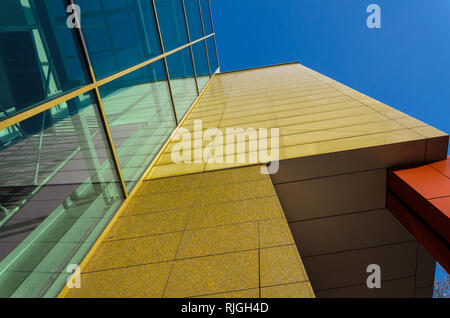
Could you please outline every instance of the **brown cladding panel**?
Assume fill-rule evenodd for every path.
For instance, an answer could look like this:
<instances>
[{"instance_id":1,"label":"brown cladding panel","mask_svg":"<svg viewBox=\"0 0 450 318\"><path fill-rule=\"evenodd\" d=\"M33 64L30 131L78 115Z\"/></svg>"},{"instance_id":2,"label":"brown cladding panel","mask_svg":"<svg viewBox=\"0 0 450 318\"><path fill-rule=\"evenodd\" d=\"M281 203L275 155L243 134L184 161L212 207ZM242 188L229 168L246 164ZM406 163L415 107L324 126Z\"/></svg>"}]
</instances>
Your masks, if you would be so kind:
<instances>
[{"instance_id":1,"label":"brown cladding panel","mask_svg":"<svg viewBox=\"0 0 450 318\"><path fill-rule=\"evenodd\" d=\"M366 285L362 285L326 290L316 292L316 297L321 298L414 298L414 277L410 278L406 278L387 281L382 281L380 289L368 289ZM429 293L429 289L420 291L422 296L429 298L431 297L431 293Z\"/></svg>"},{"instance_id":2,"label":"brown cladding panel","mask_svg":"<svg viewBox=\"0 0 450 318\"><path fill-rule=\"evenodd\" d=\"M381 280L389 280L408 277L414 277L416 272L417 242L405 243L365 249L313 257L302 257L305 268L315 292L328 289L357 285L365 285L369 275L366 271L369 264L376 264L380 265L381 271Z\"/></svg>"},{"instance_id":3,"label":"brown cladding panel","mask_svg":"<svg viewBox=\"0 0 450 318\"><path fill-rule=\"evenodd\" d=\"M370 247L402 242L413 241L413 237L395 217L387 209L383 209L346 215L337 216L306 221L290 223L291 231L302 256L306 257L323 254Z\"/></svg>"},{"instance_id":4,"label":"brown cladding panel","mask_svg":"<svg viewBox=\"0 0 450 318\"><path fill-rule=\"evenodd\" d=\"M384 208L386 204L386 169L377 170L330 177L275 185L275 188L287 218L288 222L298 221L343 214L359 211L371 210Z\"/></svg>"}]
</instances>

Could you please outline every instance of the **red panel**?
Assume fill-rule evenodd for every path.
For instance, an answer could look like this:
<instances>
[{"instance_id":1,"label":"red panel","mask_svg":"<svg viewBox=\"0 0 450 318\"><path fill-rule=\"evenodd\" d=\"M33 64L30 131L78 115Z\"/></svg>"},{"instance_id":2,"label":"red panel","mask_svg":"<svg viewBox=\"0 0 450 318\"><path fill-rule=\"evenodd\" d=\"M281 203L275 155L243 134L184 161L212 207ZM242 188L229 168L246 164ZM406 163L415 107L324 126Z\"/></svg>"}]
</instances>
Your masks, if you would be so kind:
<instances>
[{"instance_id":1,"label":"red panel","mask_svg":"<svg viewBox=\"0 0 450 318\"><path fill-rule=\"evenodd\" d=\"M387 196L387 207L391 212L402 224L416 239L421 244L423 240L423 227L421 223L411 214L409 210L400 203L392 194L388 193Z\"/></svg>"},{"instance_id":2,"label":"red panel","mask_svg":"<svg viewBox=\"0 0 450 318\"><path fill-rule=\"evenodd\" d=\"M387 199L387 207L394 215L428 252L445 268L447 272L450 272L450 252L447 246L439 239L400 202L388 192Z\"/></svg>"},{"instance_id":3,"label":"red panel","mask_svg":"<svg viewBox=\"0 0 450 318\"><path fill-rule=\"evenodd\" d=\"M449 274L450 271L450 255L448 247L446 246L438 239L426 228L424 230L423 241L422 245L439 263Z\"/></svg>"},{"instance_id":4,"label":"red panel","mask_svg":"<svg viewBox=\"0 0 450 318\"><path fill-rule=\"evenodd\" d=\"M426 199L436 198L450 196L450 179L445 176L441 173L429 165L425 165L420 167L409 169L398 170L393 173L403 180L411 187Z\"/></svg>"},{"instance_id":5,"label":"red panel","mask_svg":"<svg viewBox=\"0 0 450 318\"><path fill-rule=\"evenodd\" d=\"M447 197L435 199L430 200L431 203L442 213L448 218L450 218L450 196L448 197Z\"/></svg>"},{"instance_id":6,"label":"red panel","mask_svg":"<svg viewBox=\"0 0 450 318\"><path fill-rule=\"evenodd\" d=\"M450 269L450 252L449 248L450 236L450 177L450 155L447 160L440 161L432 164L427 164L420 166L412 166L394 170L390 169L388 173L388 189L395 194L395 197L388 193L387 200L387 205L389 209L399 220L413 235L439 262L448 272Z\"/></svg>"},{"instance_id":7,"label":"red panel","mask_svg":"<svg viewBox=\"0 0 450 318\"><path fill-rule=\"evenodd\" d=\"M421 195L403 179L399 177L395 170L388 173L388 188L398 196L404 202L410 207L414 207L414 211L422 216L426 215L427 205L427 200Z\"/></svg>"},{"instance_id":8,"label":"red panel","mask_svg":"<svg viewBox=\"0 0 450 318\"><path fill-rule=\"evenodd\" d=\"M433 228L437 232L450 243L450 217L449 219L450 211L450 197L445 198L433 199L428 202L428 207L426 215L426 220Z\"/></svg>"},{"instance_id":9,"label":"red panel","mask_svg":"<svg viewBox=\"0 0 450 318\"><path fill-rule=\"evenodd\" d=\"M447 160L440 161L435 163L431 164L432 167L449 178L450 178L450 156L448 156Z\"/></svg>"}]
</instances>

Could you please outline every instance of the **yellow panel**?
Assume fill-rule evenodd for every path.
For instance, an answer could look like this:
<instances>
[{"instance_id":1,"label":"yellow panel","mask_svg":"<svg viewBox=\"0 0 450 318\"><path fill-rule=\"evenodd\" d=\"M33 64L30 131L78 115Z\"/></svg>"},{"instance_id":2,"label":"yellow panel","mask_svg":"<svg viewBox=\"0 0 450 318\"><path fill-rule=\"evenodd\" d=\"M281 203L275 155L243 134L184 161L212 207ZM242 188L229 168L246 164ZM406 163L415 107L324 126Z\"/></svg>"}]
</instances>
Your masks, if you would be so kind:
<instances>
[{"instance_id":1,"label":"yellow panel","mask_svg":"<svg viewBox=\"0 0 450 318\"><path fill-rule=\"evenodd\" d=\"M210 187L206 189L201 188L197 190L195 198L195 205L204 205L235 201L246 200L254 198L272 196L276 195L275 191L272 184L266 180L255 180L257 181L252 181L240 183L235 183Z\"/></svg>"},{"instance_id":2,"label":"yellow panel","mask_svg":"<svg viewBox=\"0 0 450 318\"><path fill-rule=\"evenodd\" d=\"M261 287L271 286L292 283L303 282L308 280L308 279L304 272L302 264L295 245L288 245L290 246L274 247L260 250L260 257L261 275L260 280Z\"/></svg>"},{"instance_id":3,"label":"yellow panel","mask_svg":"<svg viewBox=\"0 0 450 318\"><path fill-rule=\"evenodd\" d=\"M304 283L298 283L290 284L261 288L261 297L264 298L315 298L310 282L306 282Z\"/></svg>"},{"instance_id":4,"label":"yellow panel","mask_svg":"<svg viewBox=\"0 0 450 318\"><path fill-rule=\"evenodd\" d=\"M262 166L258 165L254 166L236 169L221 170L208 173L202 174L202 179L200 183L200 187L209 187L229 184L232 183L239 183L246 182L254 180L264 180L267 182L271 182L269 175L260 174Z\"/></svg>"},{"instance_id":5,"label":"yellow panel","mask_svg":"<svg viewBox=\"0 0 450 318\"><path fill-rule=\"evenodd\" d=\"M260 248L274 247L275 246L290 245L294 244L293 238L287 222L284 217L283 218L266 220L262 220L259 225L260 229Z\"/></svg>"},{"instance_id":6,"label":"yellow panel","mask_svg":"<svg viewBox=\"0 0 450 318\"><path fill-rule=\"evenodd\" d=\"M433 138L438 137L447 136L447 134L433 127L429 126L421 126L423 127L418 127L411 129L415 132L426 138Z\"/></svg>"},{"instance_id":7,"label":"yellow panel","mask_svg":"<svg viewBox=\"0 0 450 318\"><path fill-rule=\"evenodd\" d=\"M326 120L313 122L296 124L287 126L280 127L280 136L288 135L298 133L309 131L315 131L333 129L342 127L344 128L349 126L360 125L368 123L380 122L383 121L388 120L386 117L378 113L370 113L340 118Z\"/></svg>"},{"instance_id":8,"label":"yellow panel","mask_svg":"<svg viewBox=\"0 0 450 318\"><path fill-rule=\"evenodd\" d=\"M268 197L245 200L205 206L201 206L193 207L187 224L186 229L195 229L213 226L217 226L268 219L273 218L279 218L283 216L283 212L279 204L276 196Z\"/></svg>"},{"instance_id":9,"label":"yellow panel","mask_svg":"<svg viewBox=\"0 0 450 318\"><path fill-rule=\"evenodd\" d=\"M424 126L426 126L426 124L412 117L406 117L404 118L396 119L395 121L407 128L414 128Z\"/></svg>"},{"instance_id":10,"label":"yellow panel","mask_svg":"<svg viewBox=\"0 0 450 318\"><path fill-rule=\"evenodd\" d=\"M184 232L183 238L180 245L177 255L177 259L191 258L196 257L251 250L258 248L258 222L250 222L224 226L188 231Z\"/></svg>"},{"instance_id":11,"label":"yellow panel","mask_svg":"<svg viewBox=\"0 0 450 318\"><path fill-rule=\"evenodd\" d=\"M148 196L142 197L136 197L132 198L128 204L127 208L122 214L123 216L136 215L136 214L151 213L169 210L184 208L191 206L194 199L195 190L188 190L182 191L154 194ZM176 196L176 200L172 199Z\"/></svg>"},{"instance_id":12,"label":"yellow panel","mask_svg":"<svg viewBox=\"0 0 450 318\"><path fill-rule=\"evenodd\" d=\"M182 237L182 232L173 233L143 237L133 239L104 242L100 245L95 254L87 265L83 270L84 273L103 270L120 268L174 260L177 249Z\"/></svg>"},{"instance_id":13,"label":"yellow panel","mask_svg":"<svg viewBox=\"0 0 450 318\"><path fill-rule=\"evenodd\" d=\"M259 298L259 289L250 289L248 290L243 290L226 293L221 293L203 296L197 297L200 298Z\"/></svg>"},{"instance_id":14,"label":"yellow panel","mask_svg":"<svg viewBox=\"0 0 450 318\"><path fill-rule=\"evenodd\" d=\"M288 147L280 149L280 158L285 159L316 155L320 154L357 149L374 146L379 146L396 143L423 139L424 138L412 131L406 129L404 130L368 135L334 140L296 146Z\"/></svg>"},{"instance_id":15,"label":"yellow panel","mask_svg":"<svg viewBox=\"0 0 450 318\"><path fill-rule=\"evenodd\" d=\"M116 222L111 230L107 234L104 240L106 241L140 237L145 236L167 233L183 231L184 229L189 215L190 209L183 209L179 210L169 211L157 213L143 214L126 217L120 217Z\"/></svg>"},{"instance_id":16,"label":"yellow panel","mask_svg":"<svg viewBox=\"0 0 450 318\"><path fill-rule=\"evenodd\" d=\"M137 266L114 270L102 271L83 274L81 276L82 288L78 289L69 289L66 297L71 298L131 298L135 297L146 298L158 298L162 297L164 287L172 267L172 262L167 262L163 263L159 263L142 266Z\"/></svg>"},{"instance_id":17,"label":"yellow panel","mask_svg":"<svg viewBox=\"0 0 450 318\"><path fill-rule=\"evenodd\" d=\"M153 168L145 178L148 179L154 179L170 177L176 176L196 173L203 172L206 164L204 163L199 164L191 163L182 163L180 164L176 164L158 165Z\"/></svg>"},{"instance_id":18,"label":"yellow panel","mask_svg":"<svg viewBox=\"0 0 450 318\"><path fill-rule=\"evenodd\" d=\"M238 290L257 288L259 279L258 260L258 251L249 251L247 252L235 253L176 261L171 272L165 291L164 297L188 297L206 295L216 293L221 293Z\"/></svg>"},{"instance_id":19,"label":"yellow panel","mask_svg":"<svg viewBox=\"0 0 450 318\"><path fill-rule=\"evenodd\" d=\"M135 192L135 197L151 195L152 194L163 193L168 192L181 191L197 187L202 179L202 174L194 174L192 175L188 175L176 177L155 180L144 182L140 188Z\"/></svg>"}]
</instances>

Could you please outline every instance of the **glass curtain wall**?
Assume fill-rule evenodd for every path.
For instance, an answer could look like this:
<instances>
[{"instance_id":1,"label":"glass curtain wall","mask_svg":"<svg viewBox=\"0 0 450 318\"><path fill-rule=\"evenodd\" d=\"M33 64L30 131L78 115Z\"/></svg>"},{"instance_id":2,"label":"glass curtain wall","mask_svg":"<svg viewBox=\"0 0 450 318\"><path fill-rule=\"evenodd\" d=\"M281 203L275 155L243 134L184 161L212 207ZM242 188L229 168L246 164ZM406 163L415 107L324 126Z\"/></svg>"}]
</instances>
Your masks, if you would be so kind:
<instances>
[{"instance_id":1,"label":"glass curtain wall","mask_svg":"<svg viewBox=\"0 0 450 318\"><path fill-rule=\"evenodd\" d=\"M217 57L211 59L215 45L208 0L37 0L1 0L0 5L0 297L55 297L71 273L66 267L71 264L79 264L105 227L129 195L149 165L217 69ZM67 22L73 12L66 9L73 4L80 6L81 29L69 28Z\"/></svg>"},{"instance_id":2,"label":"glass curtain wall","mask_svg":"<svg viewBox=\"0 0 450 318\"><path fill-rule=\"evenodd\" d=\"M206 47L204 41L200 41L192 46L193 56L194 59L197 78L198 87L201 92L206 85L210 79L210 71L208 63Z\"/></svg>"},{"instance_id":3,"label":"glass curtain wall","mask_svg":"<svg viewBox=\"0 0 450 318\"><path fill-rule=\"evenodd\" d=\"M196 84L196 80L194 75L193 62L189 48L186 48L167 57L168 68L172 90L176 111L178 118L183 118L186 113L189 109L198 94Z\"/></svg>"},{"instance_id":4,"label":"glass curtain wall","mask_svg":"<svg viewBox=\"0 0 450 318\"><path fill-rule=\"evenodd\" d=\"M83 32L96 78L100 79L118 72L157 56L162 53L155 19L151 5L151 1L147 0L75 0L75 3L79 5L82 11L82 22Z\"/></svg>"},{"instance_id":5,"label":"glass curtain wall","mask_svg":"<svg viewBox=\"0 0 450 318\"><path fill-rule=\"evenodd\" d=\"M105 224L123 201L123 195L108 144L106 134L102 126L97 106L91 93L86 93L30 118L41 123L34 132L25 132L21 130L22 122L0 131L0 136L4 137L8 136L8 141L0 147L0 258L4 261L0 262L0 297L17 296L34 296L41 295L41 288L52 281L56 275L64 272L67 263L83 245L93 243L96 237L91 235ZM37 280L41 280L42 284L33 284Z\"/></svg>"},{"instance_id":6,"label":"glass curtain wall","mask_svg":"<svg viewBox=\"0 0 450 318\"><path fill-rule=\"evenodd\" d=\"M164 68L164 63L160 60L100 87L100 94L116 150L123 177L128 191L131 190L165 142L167 138L176 127L176 123L171 101L168 82Z\"/></svg>"},{"instance_id":7,"label":"glass curtain wall","mask_svg":"<svg viewBox=\"0 0 450 318\"><path fill-rule=\"evenodd\" d=\"M44 0L1 0L0 8L0 120L17 114L32 107L37 104L72 90L88 83L86 68L82 61L79 46L72 31L66 27L65 7L62 1ZM31 120L22 125L25 130L32 129L33 124ZM39 122L39 117L34 119Z\"/></svg>"},{"instance_id":8,"label":"glass curtain wall","mask_svg":"<svg viewBox=\"0 0 450 318\"><path fill-rule=\"evenodd\" d=\"M211 72L214 74L218 68L219 66L217 58L216 47L215 41L215 37L211 37L207 39L206 40L208 54L208 58L210 65Z\"/></svg>"},{"instance_id":9,"label":"glass curtain wall","mask_svg":"<svg viewBox=\"0 0 450 318\"><path fill-rule=\"evenodd\" d=\"M206 85L210 78L211 70L210 72L207 56L206 46L204 41L201 41L191 46L197 78L197 82L199 91L201 91ZM196 0L184 0L185 7L189 33L191 41L194 41L203 38L205 33L204 33L201 13L199 9L199 2Z\"/></svg>"}]
</instances>

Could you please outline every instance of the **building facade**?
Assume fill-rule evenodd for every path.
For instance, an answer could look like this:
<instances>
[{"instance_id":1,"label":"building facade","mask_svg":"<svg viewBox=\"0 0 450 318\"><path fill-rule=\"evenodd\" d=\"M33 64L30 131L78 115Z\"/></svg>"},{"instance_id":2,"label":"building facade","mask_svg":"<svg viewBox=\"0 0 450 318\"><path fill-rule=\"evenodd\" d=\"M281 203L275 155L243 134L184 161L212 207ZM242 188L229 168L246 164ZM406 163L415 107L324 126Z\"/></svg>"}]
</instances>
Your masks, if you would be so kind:
<instances>
[{"instance_id":1,"label":"building facade","mask_svg":"<svg viewBox=\"0 0 450 318\"><path fill-rule=\"evenodd\" d=\"M428 297L432 295L436 259L449 271L450 197L448 147L449 135L295 62L226 73L220 72L209 0L7 0L0 3L0 221L0 297L408 297Z\"/></svg>"}]
</instances>

